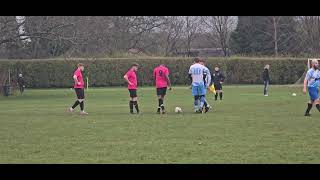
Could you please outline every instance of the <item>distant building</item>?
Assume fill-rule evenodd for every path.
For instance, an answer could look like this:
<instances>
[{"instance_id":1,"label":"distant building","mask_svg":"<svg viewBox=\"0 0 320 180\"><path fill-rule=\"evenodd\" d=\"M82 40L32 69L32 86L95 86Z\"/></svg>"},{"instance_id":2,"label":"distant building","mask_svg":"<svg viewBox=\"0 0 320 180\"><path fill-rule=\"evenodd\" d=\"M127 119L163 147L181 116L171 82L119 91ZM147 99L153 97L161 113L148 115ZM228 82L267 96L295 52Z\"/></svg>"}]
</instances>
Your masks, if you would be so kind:
<instances>
[{"instance_id":1,"label":"distant building","mask_svg":"<svg viewBox=\"0 0 320 180\"><path fill-rule=\"evenodd\" d=\"M220 57L224 56L224 52L223 52L222 48L199 48L195 49L196 48L192 49L191 49L189 53L189 56L192 57L202 56L207 57ZM188 51L179 51L181 52L177 52L176 55L181 56L188 56Z\"/></svg>"}]
</instances>

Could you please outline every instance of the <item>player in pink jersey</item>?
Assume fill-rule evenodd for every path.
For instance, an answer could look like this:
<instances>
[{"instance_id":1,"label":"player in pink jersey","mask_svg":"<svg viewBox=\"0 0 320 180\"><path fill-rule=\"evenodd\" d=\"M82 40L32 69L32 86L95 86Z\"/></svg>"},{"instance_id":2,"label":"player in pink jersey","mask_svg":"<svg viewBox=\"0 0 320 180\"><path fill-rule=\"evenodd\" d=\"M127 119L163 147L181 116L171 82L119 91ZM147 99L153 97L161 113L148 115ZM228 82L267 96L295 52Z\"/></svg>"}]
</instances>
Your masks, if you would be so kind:
<instances>
[{"instance_id":1,"label":"player in pink jersey","mask_svg":"<svg viewBox=\"0 0 320 180\"><path fill-rule=\"evenodd\" d=\"M137 113L141 112L139 110L139 109L137 101L137 86L138 86L136 73L138 69L138 64L136 63L134 63L129 70L124 76L124 78L127 82L128 84L128 88L130 96L130 100L129 105L131 115L132 114L134 114L133 109L133 105L135 108Z\"/></svg>"},{"instance_id":2,"label":"player in pink jersey","mask_svg":"<svg viewBox=\"0 0 320 180\"><path fill-rule=\"evenodd\" d=\"M167 87L169 87L169 90L171 90L171 85L169 75L169 69L162 64L160 65L154 69L153 74L155 81L157 93L158 99L159 104L157 109L157 113L161 113L164 114L165 112L164 102L164 98L166 94Z\"/></svg>"},{"instance_id":3,"label":"player in pink jersey","mask_svg":"<svg viewBox=\"0 0 320 180\"><path fill-rule=\"evenodd\" d=\"M77 99L72 107L69 108L70 113L71 112L74 112L75 107L77 107L80 103L80 110L81 108L80 114L83 115L87 115L88 113L84 111L84 102L85 98L84 91L84 82L82 72L84 70L84 66L81 62L80 64L79 62L77 70L74 73L73 80L74 78L74 88L76 93Z\"/></svg>"}]
</instances>

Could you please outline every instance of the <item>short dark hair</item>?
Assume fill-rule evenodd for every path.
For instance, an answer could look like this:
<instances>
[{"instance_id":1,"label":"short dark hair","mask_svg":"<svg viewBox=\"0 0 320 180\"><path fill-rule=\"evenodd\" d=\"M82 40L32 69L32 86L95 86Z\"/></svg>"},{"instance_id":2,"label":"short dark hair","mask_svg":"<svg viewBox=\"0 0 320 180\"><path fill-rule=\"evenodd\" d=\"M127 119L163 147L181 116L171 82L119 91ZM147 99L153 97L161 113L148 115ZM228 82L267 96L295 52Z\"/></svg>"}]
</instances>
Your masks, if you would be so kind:
<instances>
[{"instance_id":1,"label":"short dark hair","mask_svg":"<svg viewBox=\"0 0 320 180\"><path fill-rule=\"evenodd\" d=\"M201 62L205 63L207 61L203 58L201 58L200 61Z\"/></svg>"},{"instance_id":2,"label":"short dark hair","mask_svg":"<svg viewBox=\"0 0 320 180\"><path fill-rule=\"evenodd\" d=\"M137 63L132 63L132 67L135 66L139 66L139 64Z\"/></svg>"},{"instance_id":3,"label":"short dark hair","mask_svg":"<svg viewBox=\"0 0 320 180\"><path fill-rule=\"evenodd\" d=\"M85 65L82 63L78 63L77 67L80 67Z\"/></svg>"},{"instance_id":4,"label":"short dark hair","mask_svg":"<svg viewBox=\"0 0 320 180\"><path fill-rule=\"evenodd\" d=\"M199 63L201 60L201 58L197 57L195 59L194 57L194 62L197 63Z\"/></svg>"}]
</instances>

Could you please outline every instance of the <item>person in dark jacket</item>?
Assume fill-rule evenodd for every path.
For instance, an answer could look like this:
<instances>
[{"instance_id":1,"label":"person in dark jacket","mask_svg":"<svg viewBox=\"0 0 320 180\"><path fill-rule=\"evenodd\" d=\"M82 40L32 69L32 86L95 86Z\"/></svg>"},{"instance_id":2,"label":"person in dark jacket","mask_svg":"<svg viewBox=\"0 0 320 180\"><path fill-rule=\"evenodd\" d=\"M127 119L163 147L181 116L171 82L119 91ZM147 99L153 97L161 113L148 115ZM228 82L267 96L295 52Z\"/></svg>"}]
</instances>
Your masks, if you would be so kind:
<instances>
[{"instance_id":1,"label":"person in dark jacket","mask_svg":"<svg viewBox=\"0 0 320 180\"><path fill-rule=\"evenodd\" d=\"M268 88L270 80L269 73L269 68L271 67L267 64L264 68L263 74L264 88L264 96L268 96Z\"/></svg>"},{"instance_id":2,"label":"person in dark jacket","mask_svg":"<svg viewBox=\"0 0 320 180\"><path fill-rule=\"evenodd\" d=\"M224 81L225 77L220 71L220 69L218 65L216 65L214 70L216 70L212 73L212 77L211 79L214 85L216 92L215 96L215 100L217 100L218 96L219 93L220 99L221 101L222 99L223 93L222 88L222 84Z\"/></svg>"},{"instance_id":3,"label":"person in dark jacket","mask_svg":"<svg viewBox=\"0 0 320 180\"><path fill-rule=\"evenodd\" d=\"M25 85L24 76L23 78L22 74L19 74L18 80L18 84L20 91L21 95L24 91Z\"/></svg>"}]
</instances>

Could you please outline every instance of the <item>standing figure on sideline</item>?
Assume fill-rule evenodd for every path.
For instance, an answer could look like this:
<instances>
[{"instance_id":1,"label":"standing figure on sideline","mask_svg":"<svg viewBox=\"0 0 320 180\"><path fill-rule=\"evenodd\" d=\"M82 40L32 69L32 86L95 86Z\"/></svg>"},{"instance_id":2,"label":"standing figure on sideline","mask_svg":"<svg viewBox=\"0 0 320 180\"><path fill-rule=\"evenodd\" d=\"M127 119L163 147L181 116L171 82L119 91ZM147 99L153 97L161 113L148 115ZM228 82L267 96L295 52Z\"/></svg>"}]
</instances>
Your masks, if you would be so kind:
<instances>
[{"instance_id":1,"label":"standing figure on sideline","mask_svg":"<svg viewBox=\"0 0 320 180\"><path fill-rule=\"evenodd\" d=\"M225 77L220 71L220 69L218 65L215 66L215 70L212 74L212 79L215 89L217 93L215 95L215 100L217 101L218 95L219 93L220 99L221 101L222 99L223 93L222 89L222 85L224 81Z\"/></svg>"},{"instance_id":2,"label":"standing figure on sideline","mask_svg":"<svg viewBox=\"0 0 320 180\"><path fill-rule=\"evenodd\" d=\"M264 89L264 96L268 96L268 88L270 80L269 74L269 70L270 66L268 64L266 65L265 65L263 73Z\"/></svg>"},{"instance_id":3,"label":"standing figure on sideline","mask_svg":"<svg viewBox=\"0 0 320 180\"><path fill-rule=\"evenodd\" d=\"M19 88L21 95L24 91L25 87L25 83L24 78L22 74L19 74L18 79L18 83L17 81Z\"/></svg>"},{"instance_id":4,"label":"standing figure on sideline","mask_svg":"<svg viewBox=\"0 0 320 180\"><path fill-rule=\"evenodd\" d=\"M205 111L204 108L205 100L205 96L206 92L204 80L205 79L207 74L208 74L207 70L204 66L200 64L201 59L197 57L197 58L194 59L194 64L190 66L189 73L189 77L192 82L192 94L194 97L194 109L196 113L200 113ZM200 106L198 102L198 101L200 100Z\"/></svg>"},{"instance_id":5,"label":"standing figure on sideline","mask_svg":"<svg viewBox=\"0 0 320 180\"><path fill-rule=\"evenodd\" d=\"M160 65L154 69L153 74L155 80L156 88L158 99L158 104L157 113L160 114L160 113L165 114L164 99L167 89L168 86L170 91L171 89L171 85L169 75L169 69L162 64Z\"/></svg>"},{"instance_id":6,"label":"standing figure on sideline","mask_svg":"<svg viewBox=\"0 0 320 180\"><path fill-rule=\"evenodd\" d=\"M85 102L84 86L85 86L83 78L82 71L84 71L84 64L80 63L79 62L77 70L75 71L73 76L74 82L74 87L77 98L77 99L72 107L69 108L70 113L71 112L74 112L74 110L80 103L80 110L81 108L80 114L83 115L87 115L88 113L84 111L84 100Z\"/></svg>"},{"instance_id":7,"label":"standing figure on sideline","mask_svg":"<svg viewBox=\"0 0 320 180\"><path fill-rule=\"evenodd\" d=\"M133 63L131 67L124 76L124 79L127 81L128 85L128 90L130 95L130 99L129 106L131 115L132 114L134 114L133 108L134 106L138 115L140 113L137 101L137 89L138 83L136 73L138 69L138 65L137 63Z\"/></svg>"},{"instance_id":8,"label":"standing figure on sideline","mask_svg":"<svg viewBox=\"0 0 320 180\"><path fill-rule=\"evenodd\" d=\"M305 116L311 116L310 111L312 108L313 104L315 104L319 112L320 112L319 98L318 91L320 75L318 68L318 61L316 60L312 60L312 68L308 70L304 81L303 93L305 93L307 92L307 88L308 86L309 97L310 95L310 100L307 105L307 110L306 108Z\"/></svg>"}]
</instances>

